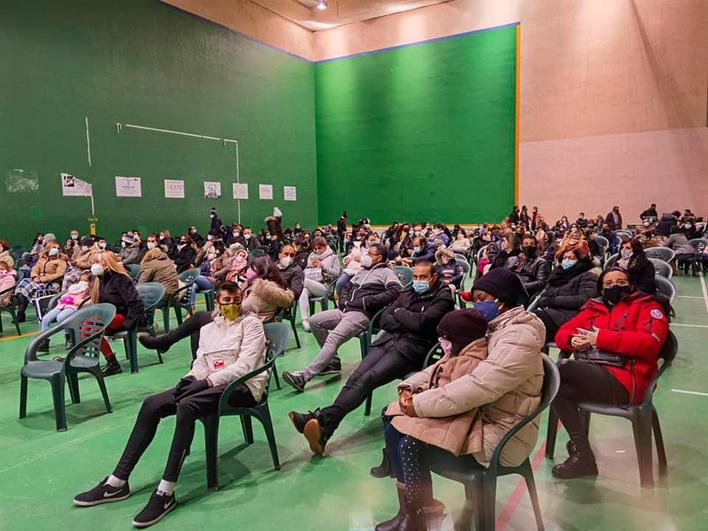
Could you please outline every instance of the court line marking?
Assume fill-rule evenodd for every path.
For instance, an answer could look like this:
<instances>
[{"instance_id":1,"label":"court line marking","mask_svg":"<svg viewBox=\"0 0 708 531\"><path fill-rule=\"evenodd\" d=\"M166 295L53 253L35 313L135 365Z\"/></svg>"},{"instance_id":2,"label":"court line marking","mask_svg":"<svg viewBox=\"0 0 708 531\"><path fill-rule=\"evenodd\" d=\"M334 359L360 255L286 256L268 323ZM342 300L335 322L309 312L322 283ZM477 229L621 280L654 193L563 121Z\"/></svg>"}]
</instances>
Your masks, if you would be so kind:
<instances>
[{"instance_id":1,"label":"court line marking","mask_svg":"<svg viewBox=\"0 0 708 531\"><path fill-rule=\"evenodd\" d=\"M699 277L702 289L704 301L705 303L707 313L708 311L708 292L704 278L704 274L702 272L700 276L701 277Z\"/></svg>"},{"instance_id":2,"label":"court line marking","mask_svg":"<svg viewBox=\"0 0 708 531\"><path fill-rule=\"evenodd\" d=\"M22 336L16 335L10 336L0 337L0 342L8 341L10 340L17 339L21 339L27 337L33 337L39 335L40 331L37 331L33 332L27 332L22 334Z\"/></svg>"},{"instance_id":3,"label":"court line marking","mask_svg":"<svg viewBox=\"0 0 708 531\"><path fill-rule=\"evenodd\" d=\"M708 393L693 391L683 390L679 389L675 389L671 388L672 392L676 392L677 393L693 395L702 396L708 397Z\"/></svg>"},{"instance_id":4,"label":"court line marking","mask_svg":"<svg viewBox=\"0 0 708 531\"><path fill-rule=\"evenodd\" d=\"M680 323L670 323L670 328L673 327L682 327L701 328L708 328L708 325L685 324Z\"/></svg>"},{"instance_id":5,"label":"court line marking","mask_svg":"<svg viewBox=\"0 0 708 531\"><path fill-rule=\"evenodd\" d=\"M678 298L692 299L696 299L703 300L703 297L701 296L691 296L681 295L677 295Z\"/></svg>"},{"instance_id":6,"label":"court line marking","mask_svg":"<svg viewBox=\"0 0 708 531\"><path fill-rule=\"evenodd\" d=\"M512 517L519 505L527 489L525 480L522 478L502 509L500 514L496 521L496 531L503 531L510 522ZM534 456L531 465L532 471L535 473L538 469L545 456L546 441L544 440Z\"/></svg>"}]
</instances>

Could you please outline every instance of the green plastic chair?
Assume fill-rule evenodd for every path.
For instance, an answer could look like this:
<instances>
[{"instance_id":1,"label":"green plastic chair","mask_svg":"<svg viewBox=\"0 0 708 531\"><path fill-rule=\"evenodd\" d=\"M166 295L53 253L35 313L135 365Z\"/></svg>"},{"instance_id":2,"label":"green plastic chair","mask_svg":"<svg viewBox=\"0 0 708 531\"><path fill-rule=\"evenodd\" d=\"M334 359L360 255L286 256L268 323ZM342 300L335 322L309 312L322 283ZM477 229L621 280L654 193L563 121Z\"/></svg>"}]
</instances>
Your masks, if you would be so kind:
<instances>
[{"instance_id":1,"label":"green plastic chair","mask_svg":"<svg viewBox=\"0 0 708 531\"><path fill-rule=\"evenodd\" d=\"M676 295L676 288L672 282L672 281L659 275L655 275L654 279L656 287L656 294L662 294L667 297L670 303L672 303Z\"/></svg>"},{"instance_id":2,"label":"green plastic chair","mask_svg":"<svg viewBox=\"0 0 708 531\"><path fill-rule=\"evenodd\" d=\"M611 255L605 262L603 266L603 270L606 270L614 266L619 258L619 253L614 253L616 254Z\"/></svg>"},{"instance_id":3,"label":"green plastic chair","mask_svg":"<svg viewBox=\"0 0 708 531\"><path fill-rule=\"evenodd\" d=\"M430 456L432 470L439 475L464 484L467 500L472 502L475 512L476 530L481 531L493 531L495 527L496 478L512 474L518 474L524 477L533 508L537 527L540 531L544 528L533 471L528 457L518 466L507 467L500 463L500 456L505 446L515 434L547 408L558 392L560 381L559 372L554 362L547 355L543 355L544 379L541 396L541 401L535 412L522 419L504 435L494 451L488 468L479 465L472 456L466 455L458 457L441 449L432 449ZM471 529L470 512L467 507L463 514L463 520L460 524L459 529Z\"/></svg>"},{"instance_id":4,"label":"green plastic chair","mask_svg":"<svg viewBox=\"0 0 708 531\"><path fill-rule=\"evenodd\" d=\"M470 275L471 269L470 263L462 256L456 254L456 262L462 266L463 272L463 277L460 283L460 289L464 288L464 285L467 279Z\"/></svg>"},{"instance_id":5,"label":"green plastic chair","mask_svg":"<svg viewBox=\"0 0 708 531\"><path fill-rule=\"evenodd\" d=\"M327 293L325 296L309 297L309 306L310 316L314 315L315 311L315 304L320 303L322 311L326 311L328 308L330 300L334 300L335 288L337 279L335 278L327 284Z\"/></svg>"},{"instance_id":6,"label":"green plastic chair","mask_svg":"<svg viewBox=\"0 0 708 531\"><path fill-rule=\"evenodd\" d=\"M284 323L268 323L263 326L268 344L265 365L239 378L230 384L221 396L217 412L199 419L204 423L207 482L208 490L219 490L218 471L218 443L219 425L221 417L230 416L240 416L245 439L248 445L254 442L251 416L260 421L263 426L269 446L275 470L280 470L280 465L268 402L269 380L259 403L253 407L236 407L229 405L228 401L230 396L236 388L255 376L265 371L270 371L274 365L277 357L283 354L290 336L290 327Z\"/></svg>"},{"instance_id":7,"label":"green plastic chair","mask_svg":"<svg viewBox=\"0 0 708 531\"><path fill-rule=\"evenodd\" d=\"M361 332L358 336L360 343L360 348L362 360L368 355L369 348L374 338L381 330L379 324L381 316L386 309L387 308L382 308L371 319L368 328ZM373 394L373 390L368 396L365 405L364 415L369 416L371 412Z\"/></svg>"},{"instance_id":8,"label":"green plastic chair","mask_svg":"<svg viewBox=\"0 0 708 531\"><path fill-rule=\"evenodd\" d=\"M291 327L296 343L298 349L301 348L301 344L299 338L296 326L296 318L298 307L298 300L294 299L291 306L280 311L276 318L277 321L290 321Z\"/></svg>"},{"instance_id":9,"label":"green plastic chair","mask_svg":"<svg viewBox=\"0 0 708 531\"><path fill-rule=\"evenodd\" d=\"M671 330L660 352L659 359L663 360L661 365L649 386L642 404L625 407L608 406L604 404L580 403L579 408L584 417L586 430L589 434L591 413L626 418L632 422L640 476L640 483L642 488L653 488L654 483L652 457L652 430L656 445L660 476L665 476L667 472L667 459L658 414L653 404L653 394L659 379L672 364L677 354L678 344L676 337ZM558 425L558 417L551 408L548 421L546 449L545 454L547 458L553 459ZM559 363L568 358L569 354L561 352Z\"/></svg>"},{"instance_id":10,"label":"green plastic chair","mask_svg":"<svg viewBox=\"0 0 708 531\"><path fill-rule=\"evenodd\" d=\"M110 304L95 304L80 310L61 323L39 335L28 345L25 356L25 363L21 371L20 406L19 418L26 418L28 379L42 379L50 382L54 406L57 431L67 431L66 421L64 385L68 384L72 403L76 404L80 403L78 373L85 372L91 374L96 378L108 413L112 411L104 381L100 368L99 356L101 341L105 330L115 316L115 307ZM63 360L40 360L37 356L37 348L43 341L60 332L70 332L75 339L74 344Z\"/></svg>"},{"instance_id":11,"label":"green plastic chair","mask_svg":"<svg viewBox=\"0 0 708 531\"><path fill-rule=\"evenodd\" d=\"M393 269L399 280L403 286L403 289L407 289L412 284L413 280L413 272L411 268L406 266L395 266Z\"/></svg>"},{"instance_id":12,"label":"green plastic chair","mask_svg":"<svg viewBox=\"0 0 708 531\"><path fill-rule=\"evenodd\" d=\"M667 247L652 247L645 249L646 258L656 258L662 260L666 262L670 262L674 259L675 255L675 251Z\"/></svg>"},{"instance_id":13,"label":"green plastic chair","mask_svg":"<svg viewBox=\"0 0 708 531\"><path fill-rule=\"evenodd\" d=\"M179 279L184 285L158 305L157 309L160 309L163 317L163 322L164 334L170 331L170 321L169 314L170 308L174 309L175 314L178 324L181 325L183 321L182 313L182 309L186 310L189 316L193 315L194 309L189 303L188 291L192 289L196 278L201 272L197 269L190 269L178 274Z\"/></svg>"},{"instance_id":14,"label":"green plastic chair","mask_svg":"<svg viewBox=\"0 0 708 531\"><path fill-rule=\"evenodd\" d=\"M141 270L141 269L140 265L136 264L126 264L125 267L129 275L133 280L135 282L137 282L137 280L140 274Z\"/></svg>"},{"instance_id":15,"label":"green plastic chair","mask_svg":"<svg viewBox=\"0 0 708 531\"><path fill-rule=\"evenodd\" d=\"M0 292L0 299L3 299L8 293L12 293L12 297L8 306L0 307L0 335L4 333L2 323L2 312L6 312L11 316L12 322L15 326L18 336L22 335L19 323L18 324L16 315L17 305L17 301L16 297L14 293L16 286L12 287Z\"/></svg>"},{"instance_id":16,"label":"green plastic chair","mask_svg":"<svg viewBox=\"0 0 708 531\"><path fill-rule=\"evenodd\" d=\"M137 336L138 332L147 332L154 335L154 318L155 310L163 299L165 289L162 283L152 282L135 285L144 305L144 313L143 322L136 322L135 326L129 330L122 330L108 336L117 339L123 339L125 352L130 363L131 373L135 373L139 372L138 359L138 345ZM162 357L159 351L156 351L158 357L159 363L163 363Z\"/></svg>"}]
</instances>

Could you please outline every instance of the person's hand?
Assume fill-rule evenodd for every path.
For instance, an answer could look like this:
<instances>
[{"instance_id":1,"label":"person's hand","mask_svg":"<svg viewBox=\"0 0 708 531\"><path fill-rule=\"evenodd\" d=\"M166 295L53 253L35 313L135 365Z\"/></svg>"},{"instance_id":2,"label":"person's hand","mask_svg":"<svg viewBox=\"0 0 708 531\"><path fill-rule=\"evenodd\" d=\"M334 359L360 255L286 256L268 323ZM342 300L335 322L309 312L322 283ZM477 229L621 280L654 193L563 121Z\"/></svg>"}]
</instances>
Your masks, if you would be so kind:
<instances>
[{"instance_id":1,"label":"person's hand","mask_svg":"<svg viewBox=\"0 0 708 531\"><path fill-rule=\"evenodd\" d=\"M412 396L412 392L408 389L402 389L399 394L399 401L402 400L406 400L406 401L410 400Z\"/></svg>"},{"instance_id":2,"label":"person's hand","mask_svg":"<svg viewBox=\"0 0 708 531\"><path fill-rule=\"evenodd\" d=\"M182 399L188 396L196 394L209 388L209 382L205 379L203 380L193 380L189 382L180 389L180 392L176 394L175 399L178 403Z\"/></svg>"},{"instance_id":3,"label":"person's hand","mask_svg":"<svg viewBox=\"0 0 708 531\"><path fill-rule=\"evenodd\" d=\"M585 340L592 346L596 346L599 333L599 329L593 326L593 329L591 330L580 328L577 329L577 334L580 338Z\"/></svg>"},{"instance_id":4,"label":"person's hand","mask_svg":"<svg viewBox=\"0 0 708 531\"><path fill-rule=\"evenodd\" d=\"M351 260L352 259L348 256L343 259L343 261L344 265L348 265Z\"/></svg>"},{"instance_id":5,"label":"person's hand","mask_svg":"<svg viewBox=\"0 0 708 531\"><path fill-rule=\"evenodd\" d=\"M176 399L177 396L181 393L182 389L186 386L191 382L195 380L195 376L186 376L181 378L175 387L173 393Z\"/></svg>"},{"instance_id":6,"label":"person's hand","mask_svg":"<svg viewBox=\"0 0 708 531\"><path fill-rule=\"evenodd\" d=\"M314 268L316 268L320 267L321 264L319 260L315 259L314 261L313 259L313 264L312 264Z\"/></svg>"},{"instance_id":7,"label":"person's hand","mask_svg":"<svg viewBox=\"0 0 708 531\"><path fill-rule=\"evenodd\" d=\"M573 336L571 339L571 345L575 351L580 352L584 352L588 350L591 346L589 342L585 339L578 336Z\"/></svg>"},{"instance_id":8,"label":"person's hand","mask_svg":"<svg viewBox=\"0 0 708 531\"><path fill-rule=\"evenodd\" d=\"M413 403L413 395L409 393L405 400L399 398L399 404L403 412L406 416L413 417L417 417Z\"/></svg>"}]
</instances>

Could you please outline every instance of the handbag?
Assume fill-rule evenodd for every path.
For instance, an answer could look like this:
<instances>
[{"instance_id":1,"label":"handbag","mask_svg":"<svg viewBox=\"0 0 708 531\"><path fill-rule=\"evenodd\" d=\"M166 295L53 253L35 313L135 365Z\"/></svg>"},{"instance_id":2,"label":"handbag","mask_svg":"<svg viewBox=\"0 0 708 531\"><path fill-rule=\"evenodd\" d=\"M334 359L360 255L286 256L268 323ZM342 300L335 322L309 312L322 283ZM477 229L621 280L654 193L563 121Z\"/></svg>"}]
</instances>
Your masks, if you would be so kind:
<instances>
[{"instance_id":1,"label":"handbag","mask_svg":"<svg viewBox=\"0 0 708 531\"><path fill-rule=\"evenodd\" d=\"M575 359L579 361L585 361L595 363L599 365L606 365L620 368L624 368L629 360L629 358L621 354L614 353L598 349L597 347L594 347L585 352L575 352L574 355Z\"/></svg>"},{"instance_id":2,"label":"handbag","mask_svg":"<svg viewBox=\"0 0 708 531\"><path fill-rule=\"evenodd\" d=\"M323 282L323 275L321 267L313 268L308 267L304 271L304 277L309 280L317 282Z\"/></svg>"}]
</instances>

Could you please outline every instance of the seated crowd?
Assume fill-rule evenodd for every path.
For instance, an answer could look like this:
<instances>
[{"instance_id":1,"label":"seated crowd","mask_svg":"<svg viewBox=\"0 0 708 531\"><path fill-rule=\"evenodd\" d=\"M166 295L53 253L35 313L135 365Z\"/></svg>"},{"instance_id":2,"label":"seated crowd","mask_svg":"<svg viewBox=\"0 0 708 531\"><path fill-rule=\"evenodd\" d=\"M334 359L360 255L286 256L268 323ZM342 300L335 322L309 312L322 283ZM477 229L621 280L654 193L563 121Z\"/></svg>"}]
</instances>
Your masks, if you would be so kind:
<instances>
[{"instance_id":1,"label":"seated crowd","mask_svg":"<svg viewBox=\"0 0 708 531\"><path fill-rule=\"evenodd\" d=\"M644 250L661 245L675 250L678 265L708 261L704 245L695 248L687 241L702 237L706 227L688 210L659 216L653 204L634 229L625 229L619 207L592 220L581 214L573 224L565 216L550 227L536 208L515 207L503 223L469 229L424 223L394 223L379 234L365 218L350 226L344 212L336 225L306 231L299 225L284 229L278 208L259 234L239 223L226 226L213 208L205 237L193 226L175 239L167 229L143 237L138 230L125 231L115 247L99 236L82 236L74 229L63 247L52 233L38 234L30 251L13 258L8 242L0 240L0 307L16 304L18 322L26 321L29 303L59 293L57 304L41 318L42 331L68 318L86 304L111 303L117 312L106 333L132 329L144 319L145 307L135 284L158 282L164 286L166 302L183 287L182 272L192 272L193 283L183 293L193 308L197 291L215 291L215 311L199 311L166 333L138 337L144 347L165 352L182 339L191 338L193 364L176 386L145 399L117 466L94 488L75 496L74 504L88 507L129 497L129 475L155 436L160 419L175 414L177 420L163 478L133 523L139 527L152 526L176 506L174 487L193 438L196 420L214 412L227 385L267 363L263 324L300 311L302 329L313 334L320 349L302 370L283 372L283 380L300 393L314 377L342 372L338 348L372 327L380 331L332 403L308 412L290 411L290 420L315 454L326 455L326 445L347 414L359 407L375 389L399 379L397 400L384 409L383 461L371 470L373 477L395 477L400 507L397 516L377 526L377 530L423 531L445 508L433 498L430 463L438 455L466 456L480 467L487 466L500 440L520 419L533 413L540 405L544 376L542 352L553 340L561 351L576 355L560 363L560 390L552 405L569 434L568 459L552 468L557 479L597 475L597 467L577 405L583 401L620 406L640 403L657 369L658 354L669 333L670 301L656 291L654 267ZM501 465L514 466L528 458L538 439L538 417L514 435L501 452ZM269 374L264 372L248 380L227 398L233 406L255 405L261 399ZM123 370L108 342L103 338L104 376ZM312 299L332 301L337 307L310 314ZM468 291L463 283L470 263L476 268L475 282ZM426 367L428 353L440 349L442 358ZM616 254L610 267L602 268L610 254ZM50 349L46 340L39 350Z\"/></svg>"}]
</instances>

